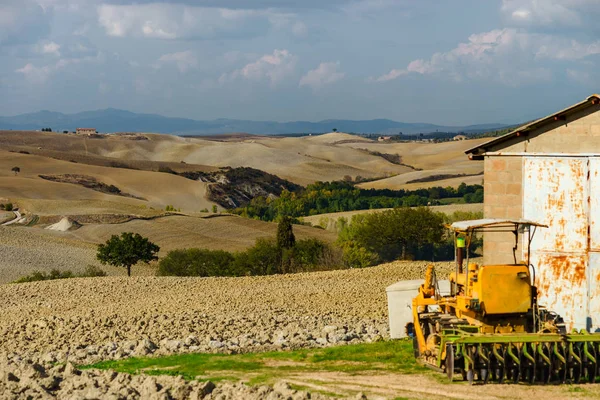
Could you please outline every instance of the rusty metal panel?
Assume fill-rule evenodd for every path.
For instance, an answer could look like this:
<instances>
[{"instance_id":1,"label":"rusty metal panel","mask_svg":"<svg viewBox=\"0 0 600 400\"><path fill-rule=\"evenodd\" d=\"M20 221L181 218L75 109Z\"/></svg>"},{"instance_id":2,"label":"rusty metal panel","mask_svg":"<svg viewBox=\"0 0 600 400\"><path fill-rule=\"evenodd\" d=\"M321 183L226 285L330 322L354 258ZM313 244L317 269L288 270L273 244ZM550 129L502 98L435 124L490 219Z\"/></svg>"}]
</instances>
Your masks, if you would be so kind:
<instances>
[{"instance_id":1,"label":"rusty metal panel","mask_svg":"<svg viewBox=\"0 0 600 400\"><path fill-rule=\"evenodd\" d=\"M550 227L538 229L531 245L531 261L537 272L536 282L539 292L539 303L563 316L569 330L574 328L581 329L587 327L588 307L588 250L589 246L588 237L589 216L588 195L589 191L588 178L588 159L571 157L523 157L523 218L546 224Z\"/></svg>"},{"instance_id":2,"label":"rusty metal panel","mask_svg":"<svg viewBox=\"0 0 600 400\"><path fill-rule=\"evenodd\" d=\"M590 227L588 279L588 297L589 301L588 318L588 328L592 331L600 331L600 158L593 157L589 159L589 217Z\"/></svg>"},{"instance_id":3,"label":"rusty metal panel","mask_svg":"<svg viewBox=\"0 0 600 400\"><path fill-rule=\"evenodd\" d=\"M600 252L590 252L589 254L588 291L588 298L589 302L588 307L588 329L593 332L600 332Z\"/></svg>"},{"instance_id":4,"label":"rusty metal panel","mask_svg":"<svg viewBox=\"0 0 600 400\"><path fill-rule=\"evenodd\" d=\"M590 228L590 240L589 247L590 251L600 251L600 215L597 214L600 212L600 158L592 157L588 160L589 170L589 203L590 211L589 209L590 218L589 216Z\"/></svg>"}]
</instances>

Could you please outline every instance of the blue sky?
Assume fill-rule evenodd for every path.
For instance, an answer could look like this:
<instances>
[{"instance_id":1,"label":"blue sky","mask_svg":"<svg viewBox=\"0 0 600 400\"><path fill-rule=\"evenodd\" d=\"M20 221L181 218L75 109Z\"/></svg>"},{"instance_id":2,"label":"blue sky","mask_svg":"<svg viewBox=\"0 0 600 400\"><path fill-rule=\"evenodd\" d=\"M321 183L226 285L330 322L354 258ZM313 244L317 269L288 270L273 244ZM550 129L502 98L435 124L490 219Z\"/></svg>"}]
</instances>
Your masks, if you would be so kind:
<instances>
[{"instance_id":1,"label":"blue sky","mask_svg":"<svg viewBox=\"0 0 600 400\"><path fill-rule=\"evenodd\" d=\"M600 0L186 0L176 1L80 0L0 0L0 115L12 115L45 109L69 113L110 107L198 119L231 118L286 121L298 120L391 118L399 121L462 125L489 122L520 122L548 114L600 91Z\"/></svg>"}]
</instances>

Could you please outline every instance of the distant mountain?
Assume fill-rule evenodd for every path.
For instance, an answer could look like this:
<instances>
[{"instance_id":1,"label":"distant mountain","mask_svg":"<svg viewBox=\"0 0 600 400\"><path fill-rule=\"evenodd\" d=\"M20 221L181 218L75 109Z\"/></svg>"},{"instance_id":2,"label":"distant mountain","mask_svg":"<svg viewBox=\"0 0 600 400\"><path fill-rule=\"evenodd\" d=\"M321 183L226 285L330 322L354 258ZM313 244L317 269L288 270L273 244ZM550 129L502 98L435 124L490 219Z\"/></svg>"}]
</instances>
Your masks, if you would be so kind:
<instances>
[{"instance_id":1,"label":"distant mountain","mask_svg":"<svg viewBox=\"0 0 600 400\"><path fill-rule=\"evenodd\" d=\"M442 126L424 123L405 123L385 119L363 120L326 120L318 122L299 121L287 122L236 120L232 119L198 120L166 117L155 114L141 114L117 109L110 108L102 110L89 111L73 114L45 111L0 118L0 129L23 130L35 130L50 127L54 131L73 131L78 127L96 128L100 133L123 132L148 132L184 135L207 135L240 132L257 134L325 133L335 129L344 132L383 134L408 134L442 132L468 132L473 133L499 129L507 125L497 124L488 124L459 127L455 126Z\"/></svg>"}]
</instances>

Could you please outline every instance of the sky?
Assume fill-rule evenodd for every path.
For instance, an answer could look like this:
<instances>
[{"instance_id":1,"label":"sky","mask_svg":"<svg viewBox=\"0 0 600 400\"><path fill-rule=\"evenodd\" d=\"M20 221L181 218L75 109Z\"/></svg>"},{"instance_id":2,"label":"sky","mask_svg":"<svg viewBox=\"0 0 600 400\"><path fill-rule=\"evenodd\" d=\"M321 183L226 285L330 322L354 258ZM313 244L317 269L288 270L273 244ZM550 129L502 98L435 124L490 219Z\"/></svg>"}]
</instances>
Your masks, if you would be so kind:
<instances>
[{"instance_id":1,"label":"sky","mask_svg":"<svg viewBox=\"0 0 600 400\"><path fill-rule=\"evenodd\" d=\"M6 116L45 110L71 113L113 107L138 112L197 119L228 118L277 121L387 118L405 122L424 122L448 125L523 122L552 113L600 91L600 0L175 0L171 1L123 0L0 0L0 115Z\"/></svg>"}]
</instances>

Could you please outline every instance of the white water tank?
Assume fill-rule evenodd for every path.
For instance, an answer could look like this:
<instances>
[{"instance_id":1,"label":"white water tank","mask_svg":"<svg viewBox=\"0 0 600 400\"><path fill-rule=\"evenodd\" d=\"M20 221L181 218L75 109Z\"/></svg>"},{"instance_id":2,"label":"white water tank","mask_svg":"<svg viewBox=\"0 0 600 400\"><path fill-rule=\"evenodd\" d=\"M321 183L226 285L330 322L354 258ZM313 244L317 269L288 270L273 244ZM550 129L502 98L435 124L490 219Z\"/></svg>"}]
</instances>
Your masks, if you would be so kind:
<instances>
[{"instance_id":1,"label":"white water tank","mask_svg":"<svg viewBox=\"0 0 600 400\"><path fill-rule=\"evenodd\" d=\"M406 337L406 324L413 321L412 308L412 299L417 296L419 287L425 282L422 278L416 280L410 280L400 281L386 288L388 303L389 326L390 330L390 338L397 339ZM450 291L450 284L448 280L442 280L438 282L441 295L449 295Z\"/></svg>"}]
</instances>

